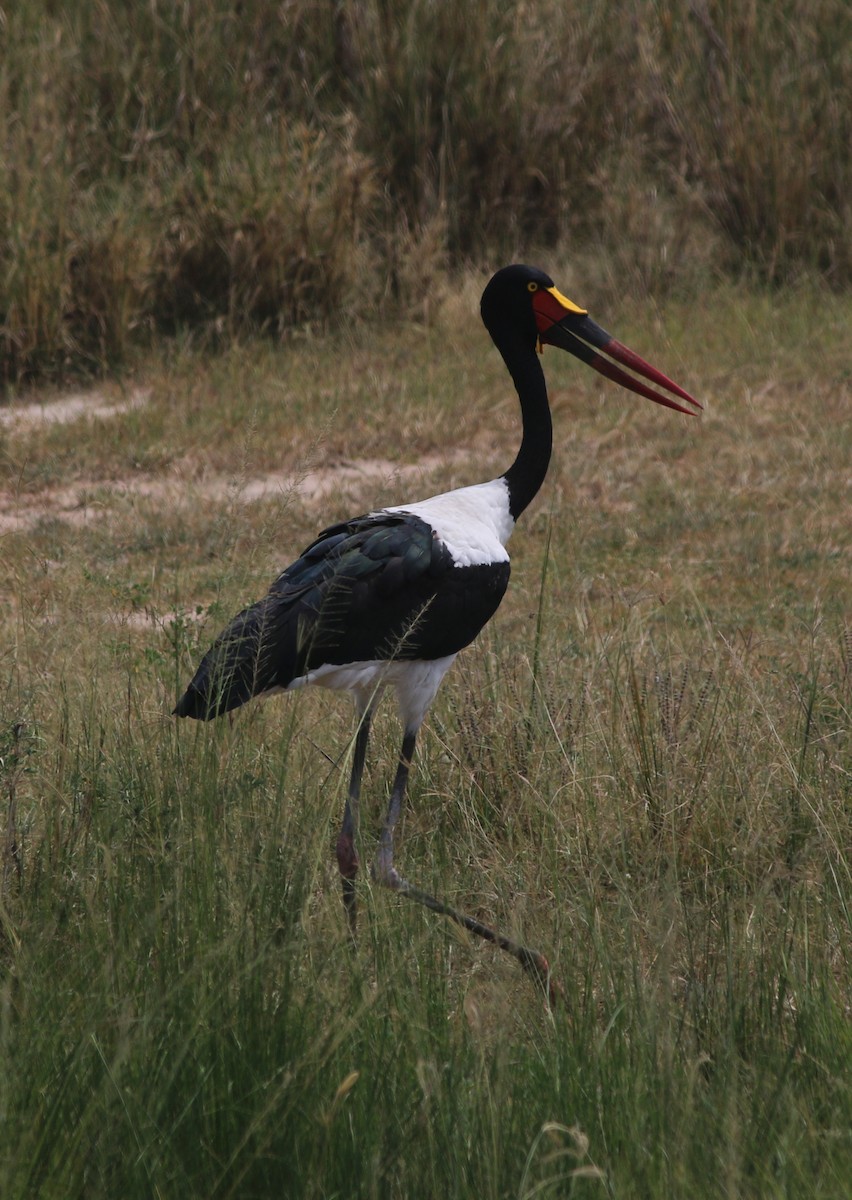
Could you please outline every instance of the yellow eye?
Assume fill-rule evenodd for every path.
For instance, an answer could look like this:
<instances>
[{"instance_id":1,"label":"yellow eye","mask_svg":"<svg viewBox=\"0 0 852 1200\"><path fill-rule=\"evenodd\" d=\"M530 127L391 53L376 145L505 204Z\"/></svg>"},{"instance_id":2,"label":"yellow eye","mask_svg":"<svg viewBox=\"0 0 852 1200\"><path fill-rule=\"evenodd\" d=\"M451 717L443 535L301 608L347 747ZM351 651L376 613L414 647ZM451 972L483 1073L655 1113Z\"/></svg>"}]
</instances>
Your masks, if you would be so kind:
<instances>
[{"instance_id":1,"label":"yellow eye","mask_svg":"<svg viewBox=\"0 0 852 1200\"><path fill-rule=\"evenodd\" d=\"M534 281L530 281L527 285L528 291L532 293L537 291L539 285Z\"/></svg>"}]
</instances>

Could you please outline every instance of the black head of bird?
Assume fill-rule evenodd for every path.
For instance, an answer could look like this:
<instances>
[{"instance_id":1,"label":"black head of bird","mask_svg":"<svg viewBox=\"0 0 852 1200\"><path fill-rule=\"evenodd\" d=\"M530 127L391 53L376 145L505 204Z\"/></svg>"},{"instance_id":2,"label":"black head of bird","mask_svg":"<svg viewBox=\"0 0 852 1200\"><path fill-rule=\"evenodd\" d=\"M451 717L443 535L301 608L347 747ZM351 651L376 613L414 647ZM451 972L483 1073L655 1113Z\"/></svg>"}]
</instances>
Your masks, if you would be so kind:
<instances>
[{"instance_id":1,"label":"black head of bird","mask_svg":"<svg viewBox=\"0 0 852 1200\"><path fill-rule=\"evenodd\" d=\"M538 350L547 344L564 350L627 389L683 413L701 407L687 392L593 322L586 311L562 295L546 272L517 264L496 272L481 299L482 318L514 381L521 408L522 440L514 462L497 478L418 501L375 510L326 528L275 580L266 596L239 613L208 651L175 709L176 715L207 720L262 694L313 685L349 692L355 702L357 719L348 792L336 855L352 934L356 924L355 881L359 864L356 846L358 803L373 710L385 686L395 689L403 727L402 747L373 869L373 879L449 917L509 952L554 994L544 956L505 937L411 885L394 866L394 838L419 729L449 666L496 612L509 582L508 540L516 521L543 483L551 453L551 417Z\"/></svg>"},{"instance_id":2,"label":"black head of bird","mask_svg":"<svg viewBox=\"0 0 852 1200\"><path fill-rule=\"evenodd\" d=\"M702 406L682 388L594 322L586 310L575 304L559 291L550 277L538 268L514 265L498 270L485 288L481 301L481 313L484 324L497 344L524 346L528 353L531 347L551 345L567 351L609 379L657 403L692 416ZM647 386L637 375L671 392L675 399ZM615 364L628 368L632 375Z\"/></svg>"}]
</instances>

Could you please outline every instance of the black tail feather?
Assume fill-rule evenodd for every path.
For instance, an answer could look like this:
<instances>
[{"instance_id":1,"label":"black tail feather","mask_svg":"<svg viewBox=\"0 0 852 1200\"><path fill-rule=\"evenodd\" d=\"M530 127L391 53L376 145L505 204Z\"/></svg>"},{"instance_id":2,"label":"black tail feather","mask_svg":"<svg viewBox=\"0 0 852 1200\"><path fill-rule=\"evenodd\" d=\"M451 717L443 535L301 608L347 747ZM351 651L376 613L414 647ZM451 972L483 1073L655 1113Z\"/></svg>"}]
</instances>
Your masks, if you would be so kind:
<instances>
[{"instance_id":1,"label":"black tail feather","mask_svg":"<svg viewBox=\"0 0 852 1200\"><path fill-rule=\"evenodd\" d=\"M238 615L216 640L201 662L194 676L173 711L173 715L202 720L211 720L242 705L252 698L274 688L286 686L293 678L296 658L296 636L288 617L292 615L291 605L271 594Z\"/></svg>"}]
</instances>

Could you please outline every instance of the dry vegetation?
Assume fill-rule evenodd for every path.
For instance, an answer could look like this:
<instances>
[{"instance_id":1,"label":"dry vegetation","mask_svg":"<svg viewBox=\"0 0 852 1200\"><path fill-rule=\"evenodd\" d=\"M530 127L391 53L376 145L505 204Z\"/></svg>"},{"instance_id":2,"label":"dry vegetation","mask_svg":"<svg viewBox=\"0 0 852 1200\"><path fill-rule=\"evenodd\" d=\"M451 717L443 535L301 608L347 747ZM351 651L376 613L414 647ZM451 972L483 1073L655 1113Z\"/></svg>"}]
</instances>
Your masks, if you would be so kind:
<instances>
[{"instance_id":1,"label":"dry vegetation","mask_svg":"<svg viewBox=\"0 0 852 1200\"><path fill-rule=\"evenodd\" d=\"M552 1195L841 1198L852 1174L850 915L852 634L850 294L849 5L633 3L627 16L606 4L274 3L62 4L25 2L0 11L0 352L9 394L0 418L0 1188L5 1197L547 1197ZM330 696L306 694L254 705L211 727L174 723L167 715L201 648L328 520L496 474L517 446L517 401L475 312L489 269L513 256L541 261L569 295L707 403L694 422L629 397L548 351L557 451L544 491L514 536L511 591L495 621L449 675L429 722L404 824L399 860L412 880L540 946L555 962L567 1007L550 1015L513 963L364 883L361 943L348 945L333 864L351 714ZM398 735L390 710L380 718L365 787L365 849L379 820Z\"/></svg>"},{"instance_id":2,"label":"dry vegetation","mask_svg":"<svg viewBox=\"0 0 852 1200\"><path fill-rule=\"evenodd\" d=\"M515 257L521 247L583 246L599 260L604 248L616 287L662 292L696 287L711 270L780 283L817 270L838 289L850 283L851 14L846 0L788 0L772 5L717 2L611 4L598 0L458 5L421 0L405 6L366 0L178 4L92 3L71 6L31 0L4 8L0 34L0 380L18 383L119 366L157 335L190 330L212 341L262 329L273 334L358 313L418 312L448 262Z\"/></svg>"}]
</instances>

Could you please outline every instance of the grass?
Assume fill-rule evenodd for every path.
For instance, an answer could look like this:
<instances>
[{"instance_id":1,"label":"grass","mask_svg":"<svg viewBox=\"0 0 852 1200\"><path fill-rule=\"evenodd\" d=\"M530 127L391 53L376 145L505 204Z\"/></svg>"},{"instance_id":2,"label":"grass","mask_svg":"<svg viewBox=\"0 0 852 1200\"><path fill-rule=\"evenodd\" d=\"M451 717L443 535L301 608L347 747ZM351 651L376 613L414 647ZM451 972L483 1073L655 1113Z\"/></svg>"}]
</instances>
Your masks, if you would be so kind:
<instances>
[{"instance_id":1,"label":"grass","mask_svg":"<svg viewBox=\"0 0 852 1200\"><path fill-rule=\"evenodd\" d=\"M849 745L852 657L849 611L847 299L819 289L770 293L721 285L693 301L595 303L592 314L707 402L706 416L693 422L630 399L548 350L557 450L545 489L513 538L513 584L499 616L449 676L427 725L402 831L400 861L412 880L543 949L567 992L567 1008L550 1013L515 964L427 913L363 884L360 944L348 945L331 852L342 805L351 714L331 697L306 693L250 708L212 727L174 723L167 715L201 648L328 519L493 474L509 462L518 432L512 389L474 314L480 278L446 285L429 322L298 337L283 347L246 339L213 356L174 340L123 386L149 398L118 417L3 427L4 502L31 516L3 536L0 743L2 886L0 890L0 1192L4 1197L549 1196L842 1197L850 1174ZM251 501L254 477L334 468L344 458L385 464L318 500L284 488ZM392 712L381 710L365 783L363 839L369 857L399 736ZM589 305L580 267L558 271L559 285ZM56 496L84 492L89 518ZM419 477L392 476L422 459Z\"/></svg>"},{"instance_id":2,"label":"grass","mask_svg":"<svg viewBox=\"0 0 852 1200\"><path fill-rule=\"evenodd\" d=\"M839 291L852 280L850 213L850 10L845 0L784 0L770 7L719 0L687 6L665 0L635 0L616 21L606 0L521 5L489 0L468 8L441 2L259 0L237 9L230 0L163 5L96 1L71 8L46 0L19 0L0 25L0 383L6 390L124 370L163 336L189 332L213 346L261 331L277 341L295 329L349 323L354 307L369 316L418 315L448 266L517 258L519 248L571 246L606 255L617 286L654 295L696 293L708 274L780 285L817 273Z\"/></svg>"}]
</instances>

